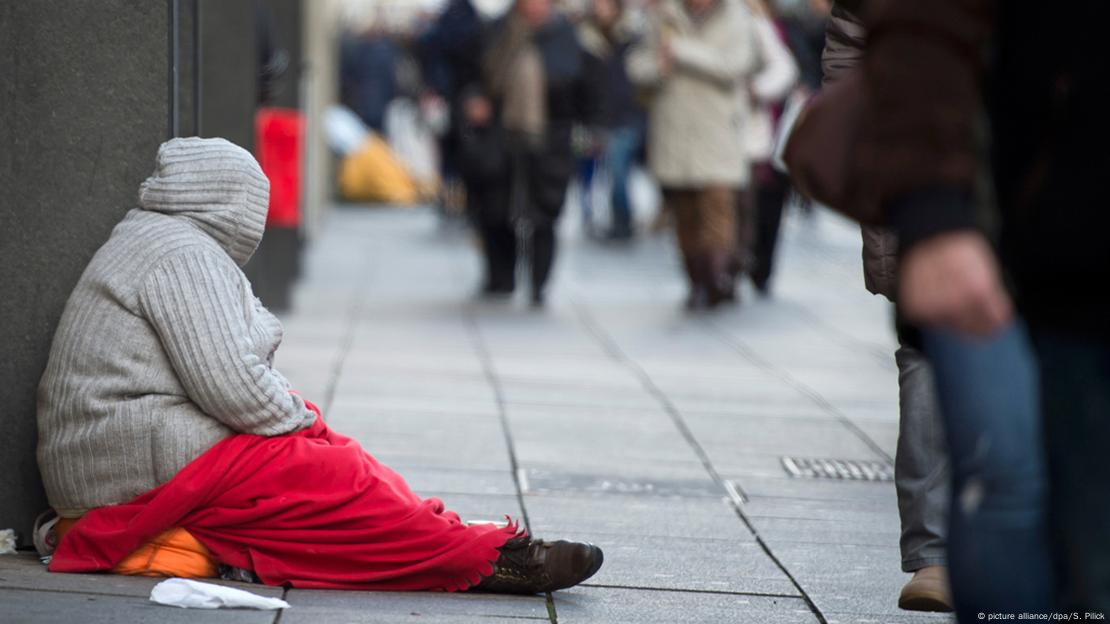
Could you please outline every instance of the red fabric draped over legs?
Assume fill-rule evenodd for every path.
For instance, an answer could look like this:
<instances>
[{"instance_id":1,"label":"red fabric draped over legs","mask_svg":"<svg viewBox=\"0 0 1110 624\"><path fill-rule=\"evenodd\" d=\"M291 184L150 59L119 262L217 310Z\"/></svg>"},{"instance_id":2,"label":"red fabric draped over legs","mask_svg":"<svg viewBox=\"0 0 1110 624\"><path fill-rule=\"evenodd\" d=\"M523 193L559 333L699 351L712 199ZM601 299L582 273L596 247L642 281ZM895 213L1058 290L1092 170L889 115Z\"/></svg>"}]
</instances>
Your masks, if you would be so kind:
<instances>
[{"instance_id":1,"label":"red fabric draped over legs","mask_svg":"<svg viewBox=\"0 0 1110 624\"><path fill-rule=\"evenodd\" d=\"M48 568L56 572L85 572L106 570L168 528L183 527L209 548L220 562L254 571L266 584L313 588L384 590L465 590L491 572L501 546L518 532L517 526L465 525L437 499L421 499L413 493L400 475L375 460L354 441L330 430L320 417L310 429L275 437L239 434L224 439L181 470L171 481L127 503L91 510L65 535Z\"/></svg>"}]
</instances>

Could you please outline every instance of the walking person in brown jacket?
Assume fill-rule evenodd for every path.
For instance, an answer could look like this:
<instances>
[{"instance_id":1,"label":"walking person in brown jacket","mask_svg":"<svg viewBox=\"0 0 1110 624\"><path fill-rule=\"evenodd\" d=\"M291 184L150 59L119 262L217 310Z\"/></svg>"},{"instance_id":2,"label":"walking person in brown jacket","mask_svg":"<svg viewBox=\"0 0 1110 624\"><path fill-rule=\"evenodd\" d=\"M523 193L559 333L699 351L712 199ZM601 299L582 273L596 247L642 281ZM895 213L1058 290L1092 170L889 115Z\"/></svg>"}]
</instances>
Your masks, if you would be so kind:
<instances>
[{"instance_id":1,"label":"walking person in brown jacket","mask_svg":"<svg viewBox=\"0 0 1110 624\"><path fill-rule=\"evenodd\" d=\"M899 598L899 607L910 610L949 611L951 607L947 576L945 549L948 467L943 428L935 395L933 376L929 363L919 350L901 340L895 355L899 373L899 433L895 461L895 477L901 528L900 545L903 571L913 573L913 577L904 587ZM822 64L825 84L833 83L861 63L866 42L865 26L856 12L862 10L864 1L835 3L827 29ZM868 290L893 302L896 298L898 261L896 237L890 229L866 224L862 228L864 279Z\"/></svg>"}]
</instances>

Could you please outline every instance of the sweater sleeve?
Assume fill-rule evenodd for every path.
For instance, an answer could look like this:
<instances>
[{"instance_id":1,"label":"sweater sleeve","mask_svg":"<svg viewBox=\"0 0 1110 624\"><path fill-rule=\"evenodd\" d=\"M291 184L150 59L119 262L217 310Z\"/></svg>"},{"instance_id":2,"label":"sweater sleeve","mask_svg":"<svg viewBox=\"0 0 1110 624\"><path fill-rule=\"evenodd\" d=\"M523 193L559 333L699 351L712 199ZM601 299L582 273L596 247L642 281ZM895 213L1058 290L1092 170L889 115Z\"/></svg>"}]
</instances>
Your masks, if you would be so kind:
<instances>
[{"instance_id":1,"label":"sweater sleeve","mask_svg":"<svg viewBox=\"0 0 1110 624\"><path fill-rule=\"evenodd\" d=\"M299 396L290 394L282 377L252 349L246 306L253 305L253 298L244 292L230 259L210 252L177 254L163 260L148 273L140 289L140 307L157 333L172 365L189 398L207 414L238 432L270 436L291 432L311 425L315 417Z\"/></svg>"}]
</instances>

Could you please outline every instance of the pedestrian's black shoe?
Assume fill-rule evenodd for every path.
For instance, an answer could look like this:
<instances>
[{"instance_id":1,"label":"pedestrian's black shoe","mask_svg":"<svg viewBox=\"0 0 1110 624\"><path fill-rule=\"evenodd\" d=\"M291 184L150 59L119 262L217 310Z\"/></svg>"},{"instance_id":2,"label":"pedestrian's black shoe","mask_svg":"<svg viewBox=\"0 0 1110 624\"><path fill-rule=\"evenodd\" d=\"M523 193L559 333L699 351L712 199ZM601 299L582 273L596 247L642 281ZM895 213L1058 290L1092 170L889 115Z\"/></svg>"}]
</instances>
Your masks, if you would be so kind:
<instances>
[{"instance_id":1,"label":"pedestrian's black shoe","mask_svg":"<svg viewBox=\"0 0 1110 624\"><path fill-rule=\"evenodd\" d=\"M571 587L588 579L599 570L603 562L603 554L600 548L591 544L565 541L546 542L528 537L511 538L500 550L501 554L495 563L493 573L483 579L474 589L491 592L518 594L532 594L549 592Z\"/></svg>"},{"instance_id":2,"label":"pedestrian's black shoe","mask_svg":"<svg viewBox=\"0 0 1110 624\"><path fill-rule=\"evenodd\" d=\"M480 297L486 299L501 299L510 297L515 289L512 284L506 284L487 281L482 287L479 293Z\"/></svg>"}]
</instances>

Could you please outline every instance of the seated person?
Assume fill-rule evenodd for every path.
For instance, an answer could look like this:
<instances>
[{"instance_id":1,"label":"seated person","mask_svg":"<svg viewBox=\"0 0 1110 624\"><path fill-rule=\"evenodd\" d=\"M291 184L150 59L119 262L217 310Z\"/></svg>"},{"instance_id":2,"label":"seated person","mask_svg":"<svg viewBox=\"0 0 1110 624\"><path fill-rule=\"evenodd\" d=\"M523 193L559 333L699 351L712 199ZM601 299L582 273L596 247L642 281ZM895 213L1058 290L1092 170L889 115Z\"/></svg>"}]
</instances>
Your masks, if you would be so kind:
<instances>
[{"instance_id":1,"label":"seated person","mask_svg":"<svg viewBox=\"0 0 1110 624\"><path fill-rule=\"evenodd\" d=\"M138 207L128 212L82 274L64 310L38 392L39 464L50 503L68 526L50 562L51 571L120 570L127 556L168 540L180 545L182 532L218 564L242 570L268 584L318 588L452 591L471 589L535 594L573 586L592 576L602 564L602 551L590 544L532 539L514 525L466 524L438 500L418 498L399 475L373 459L357 443L327 428L315 407L296 393L271 364L283 334L280 323L253 295L241 268L252 255L263 234L268 204L268 181L250 154L225 140L189 138L168 140L158 151L155 172L140 187Z\"/></svg>"}]
</instances>

